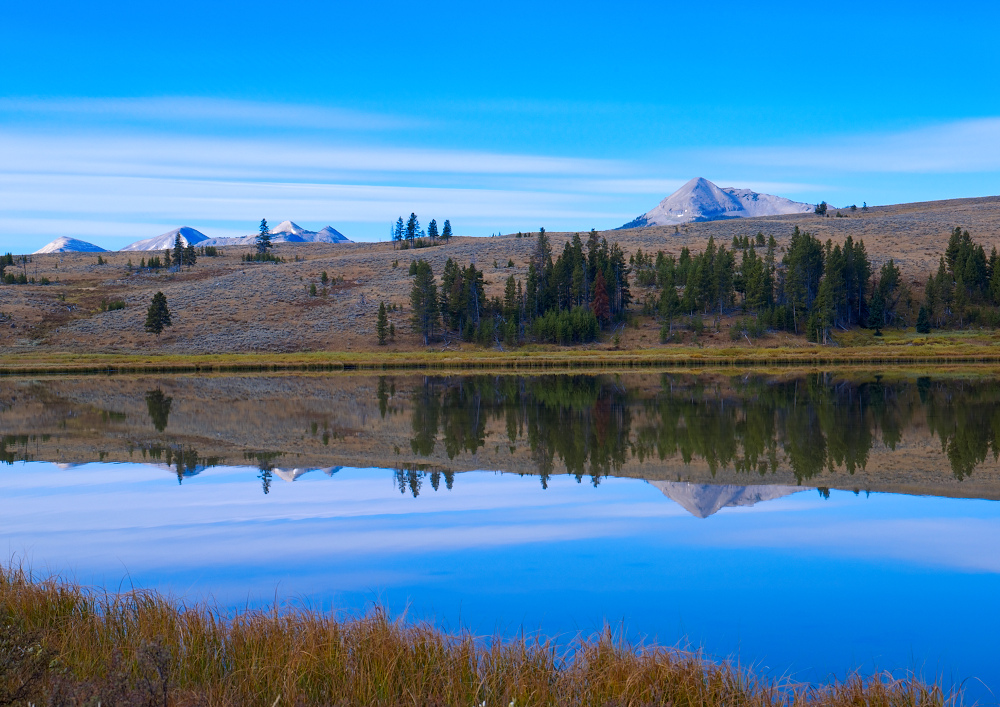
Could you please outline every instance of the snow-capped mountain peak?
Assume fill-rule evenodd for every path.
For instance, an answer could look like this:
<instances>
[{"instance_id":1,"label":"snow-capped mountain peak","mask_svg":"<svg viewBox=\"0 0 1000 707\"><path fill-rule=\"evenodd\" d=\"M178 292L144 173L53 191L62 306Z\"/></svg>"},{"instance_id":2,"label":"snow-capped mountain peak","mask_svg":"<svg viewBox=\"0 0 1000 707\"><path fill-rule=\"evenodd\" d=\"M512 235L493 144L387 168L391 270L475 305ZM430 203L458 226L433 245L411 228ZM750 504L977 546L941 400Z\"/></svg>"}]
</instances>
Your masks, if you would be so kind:
<instances>
[{"instance_id":1,"label":"snow-capped mountain peak","mask_svg":"<svg viewBox=\"0 0 1000 707\"><path fill-rule=\"evenodd\" d=\"M94 253L107 252L105 249L91 243L76 239L64 236L56 239L35 252L35 254L82 252Z\"/></svg>"},{"instance_id":2,"label":"snow-capped mountain peak","mask_svg":"<svg viewBox=\"0 0 1000 707\"><path fill-rule=\"evenodd\" d=\"M276 227L270 230L272 234L283 233L290 233L296 235L301 235L307 233L311 233L289 220L285 220Z\"/></svg>"},{"instance_id":3,"label":"snow-capped mountain peak","mask_svg":"<svg viewBox=\"0 0 1000 707\"><path fill-rule=\"evenodd\" d=\"M138 241L120 249L124 251L160 251L173 248L176 236L180 235L184 246L198 244L209 239L206 235L192 228L183 226L155 237Z\"/></svg>"},{"instance_id":4,"label":"snow-capped mountain peak","mask_svg":"<svg viewBox=\"0 0 1000 707\"><path fill-rule=\"evenodd\" d=\"M782 197L754 192L750 189L730 188L721 188L705 178L700 177L691 180L663 200L655 208L622 227L629 228L648 226L677 225L690 222L803 213L813 211L813 205L794 201Z\"/></svg>"}]
</instances>

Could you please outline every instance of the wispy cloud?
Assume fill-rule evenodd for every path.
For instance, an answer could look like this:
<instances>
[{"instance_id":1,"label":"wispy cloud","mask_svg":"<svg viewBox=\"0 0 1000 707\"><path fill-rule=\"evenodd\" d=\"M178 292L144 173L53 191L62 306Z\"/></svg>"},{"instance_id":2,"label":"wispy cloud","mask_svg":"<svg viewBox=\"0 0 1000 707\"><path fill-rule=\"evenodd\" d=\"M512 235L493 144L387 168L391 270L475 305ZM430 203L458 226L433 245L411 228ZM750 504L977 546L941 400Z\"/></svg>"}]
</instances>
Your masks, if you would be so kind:
<instances>
[{"instance_id":1,"label":"wispy cloud","mask_svg":"<svg viewBox=\"0 0 1000 707\"><path fill-rule=\"evenodd\" d=\"M100 123L117 122L195 125L249 126L373 132L427 127L428 121L367 112L301 104L284 104L212 98L179 97L105 98L73 98L49 99L0 97L0 117L54 117L85 122L97 119Z\"/></svg>"},{"instance_id":2,"label":"wispy cloud","mask_svg":"<svg viewBox=\"0 0 1000 707\"><path fill-rule=\"evenodd\" d=\"M983 118L955 122L899 132L817 140L808 145L753 148L736 147L707 152L715 160L758 166L787 168L814 172L939 173L991 172L1000 170L1000 118Z\"/></svg>"}]
</instances>

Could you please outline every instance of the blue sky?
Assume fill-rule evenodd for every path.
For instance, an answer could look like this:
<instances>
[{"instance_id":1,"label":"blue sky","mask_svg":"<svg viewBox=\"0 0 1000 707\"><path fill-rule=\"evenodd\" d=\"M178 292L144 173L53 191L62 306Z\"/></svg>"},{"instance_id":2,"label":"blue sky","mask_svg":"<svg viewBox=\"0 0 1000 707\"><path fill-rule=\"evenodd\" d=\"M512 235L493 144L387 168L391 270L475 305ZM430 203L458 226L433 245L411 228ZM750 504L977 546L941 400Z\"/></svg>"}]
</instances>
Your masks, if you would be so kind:
<instances>
[{"instance_id":1,"label":"blue sky","mask_svg":"<svg viewBox=\"0 0 1000 707\"><path fill-rule=\"evenodd\" d=\"M747 186L808 202L880 204L1000 193L1000 55L993 35L1000 13L997 3L964 2L948 6L914 3L521 3L236 3L181 0L167 4L7 3L0 54L0 249L25 252L63 234L115 248L184 224L214 236L247 234L262 217L317 228L330 223L353 239L383 239L393 219L415 210L423 221L449 218L462 235L538 228L579 230L614 227L647 210L684 181L702 175L724 186Z\"/></svg>"}]
</instances>

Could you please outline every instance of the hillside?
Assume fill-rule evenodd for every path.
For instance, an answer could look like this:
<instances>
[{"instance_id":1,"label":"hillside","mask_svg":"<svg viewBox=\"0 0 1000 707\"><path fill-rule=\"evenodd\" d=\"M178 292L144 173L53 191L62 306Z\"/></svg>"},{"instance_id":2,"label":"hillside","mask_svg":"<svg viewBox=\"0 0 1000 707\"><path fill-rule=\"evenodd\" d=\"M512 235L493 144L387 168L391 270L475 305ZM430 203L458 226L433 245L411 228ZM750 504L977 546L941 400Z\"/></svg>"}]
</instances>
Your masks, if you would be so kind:
<instances>
[{"instance_id":1,"label":"hillside","mask_svg":"<svg viewBox=\"0 0 1000 707\"><path fill-rule=\"evenodd\" d=\"M508 275L524 280L536 238L510 235L494 238L455 238L447 245L411 251L394 250L391 243L277 244L275 252L288 261L280 264L247 264L240 260L247 247L224 248L222 258L202 257L191 271L130 273L126 264L138 265L140 252L106 253L106 265L96 265L96 254L71 253L35 255L26 267L28 275L53 281L52 286L0 286L0 353L43 351L206 353L327 350L342 351L375 350L374 319L380 300L401 308L390 315L398 332L392 351L413 351L425 349L409 331L409 261L425 257L439 276L449 256L464 265L474 260L484 272L489 296L500 296ZM620 243L627 253L664 251L677 254L683 246L701 250L710 237L727 244L736 235L773 234L780 245L786 245L795 226L839 243L849 236L863 239L875 264L893 258L916 289L942 256L950 230L959 224L988 250L1000 244L1000 197L981 198L876 207L824 218L812 214L736 219L603 232L604 237ZM158 339L142 332L146 307L156 290L166 293L175 325ZM639 328L622 331L624 348L658 347L657 323L644 320ZM126 309L101 312L101 300L123 299ZM558 253L571 233L550 233L554 251ZM703 345L729 341L725 333L703 337ZM785 334L765 345L795 345L797 341ZM324 288L320 278L324 270L334 281ZM634 285L633 293L640 302L643 291ZM451 350L470 345L452 341ZM312 283L317 286L317 297L308 293Z\"/></svg>"}]
</instances>

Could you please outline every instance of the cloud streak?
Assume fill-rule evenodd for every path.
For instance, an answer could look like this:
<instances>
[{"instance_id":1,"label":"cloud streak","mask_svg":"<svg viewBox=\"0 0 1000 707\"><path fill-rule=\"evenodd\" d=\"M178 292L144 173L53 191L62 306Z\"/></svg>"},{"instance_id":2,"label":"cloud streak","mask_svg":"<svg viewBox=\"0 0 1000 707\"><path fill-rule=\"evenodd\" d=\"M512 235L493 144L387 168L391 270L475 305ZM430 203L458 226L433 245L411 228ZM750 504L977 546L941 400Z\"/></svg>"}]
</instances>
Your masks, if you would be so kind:
<instances>
[{"instance_id":1,"label":"cloud streak","mask_svg":"<svg viewBox=\"0 0 1000 707\"><path fill-rule=\"evenodd\" d=\"M994 172L1000 170L1000 118L983 118L955 122L895 133L857 136L818 141L806 146L776 146L757 148L732 148L706 153L716 159L750 165L814 171L897 173L941 173Z\"/></svg>"}]
</instances>

